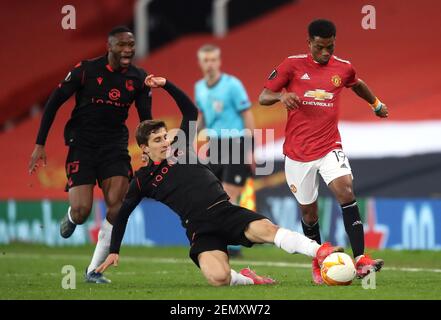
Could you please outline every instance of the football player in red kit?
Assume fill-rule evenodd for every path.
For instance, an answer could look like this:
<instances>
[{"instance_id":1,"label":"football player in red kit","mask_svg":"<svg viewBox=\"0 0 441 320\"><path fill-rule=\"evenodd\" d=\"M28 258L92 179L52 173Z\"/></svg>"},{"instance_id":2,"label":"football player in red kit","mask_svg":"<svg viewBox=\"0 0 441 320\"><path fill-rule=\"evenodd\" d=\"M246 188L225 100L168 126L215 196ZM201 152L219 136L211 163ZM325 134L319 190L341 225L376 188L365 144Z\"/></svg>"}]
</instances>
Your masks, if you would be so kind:
<instances>
[{"instance_id":1,"label":"football player in red kit","mask_svg":"<svg viewBox=\"0 0 441 320\"><path fill-rule=\"evenodd\" d=\"M351 244L356 264L358 278L366 276L371 270L379 271L384 263L380 258L375 260L364 254L364 231L352 184L352 173L348 159L343 151L338 125L338 121L340 93L344 87L350 88L370 105L375 115L381 118L388 118L388 108L372 92L366 84L358 78L351 63L333 55L335 46L336 28L331 21L321 19L311 22L308 28L309 37L308 42L310 53L290 56L283 61L270 75L259 98L260 105L271 105L280 101L288 109L288 118L285 131L285 139L283 150L285 156L285 172L287 183L300 205L302 213L302 226L305 235L319 243L321 242L317 211L317 202L319 182L318 172L335 196L342 208L344 225ZM319 266L314 258L313 263L313 281L318 284L322 283Z\"/></svg>"}]
</instances>

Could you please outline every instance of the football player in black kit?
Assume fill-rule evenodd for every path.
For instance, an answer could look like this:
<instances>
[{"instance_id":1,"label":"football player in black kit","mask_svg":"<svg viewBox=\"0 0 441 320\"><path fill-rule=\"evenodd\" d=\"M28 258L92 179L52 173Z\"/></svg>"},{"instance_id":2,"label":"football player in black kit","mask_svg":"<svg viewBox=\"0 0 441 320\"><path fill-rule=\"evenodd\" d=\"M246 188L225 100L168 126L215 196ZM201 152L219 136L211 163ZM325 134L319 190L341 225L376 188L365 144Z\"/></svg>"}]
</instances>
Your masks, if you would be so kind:
<instances>
[{"instance_id":1,"label":"football player in black kit","mask_svg":"<svg viewBox=\"0 0 441 320\"><path fill-rule=\"evenodd\" d=\"M128 130L125 124L131 104L135 102L140 121L151 119L151 90L144 83L147 73L142 69L131 64L135 51L135 40L131 31L125 27L116 27L108 34L108 51L106 55L94 59L81 61L68 74L51 95L46 104L28 170L32 174L37 169L41 160L46 165L45 143L57 111L68 98L75 94L75 105L64 131L65 144L69 147L66 163L67 185L70 207L60 226L61 237L67 238L71 236L77 224L83 224L90 215L93 202L93 190L97 180L102 190L107 208L106 216L99 232L97 245L91 263L87 269L85 277L87 282L98 283L106 283L111 282L100 273L95 272L95 268L101 264L108 255L112 228L127 190L132 173L128 148Z\"/></svg>"},{"instance_id":2,"label":"football player in black kit","mask_svg":"<svg viewBox=\"0 0 441 320\"><path fill-rule=\"evenodd\" d=\"M256 243L272 243L290 253L301 253L318 259L321 264L330 253L344 250L339 247L333 247L328 243L321 245L301 234L276 226L264 216L230 203L229 199L220 182L209 168L199 162L192 143L196 132L197 108L185 94L165 78L149 75L146 79L146 84L153 88L163 87L176 102L183 116L179 133L173 138L169 136L164 122L157 120L142 121L137 127L136 136L138 145L149 158L149 163L136 172L114 225L111 240L110 253L105 262L95 270L103 273L109 266L118 264L120 248L129 216L144 197L152 198L167 205L179 215L191 246L189 255L195 264L199 267L209 284L216 286L228 285L269 284L275 283L271 278L259 276L248 267L238 272L232 270L229 264L227 245L241 245L249 247Z\"/></svg>"}]
</instances>

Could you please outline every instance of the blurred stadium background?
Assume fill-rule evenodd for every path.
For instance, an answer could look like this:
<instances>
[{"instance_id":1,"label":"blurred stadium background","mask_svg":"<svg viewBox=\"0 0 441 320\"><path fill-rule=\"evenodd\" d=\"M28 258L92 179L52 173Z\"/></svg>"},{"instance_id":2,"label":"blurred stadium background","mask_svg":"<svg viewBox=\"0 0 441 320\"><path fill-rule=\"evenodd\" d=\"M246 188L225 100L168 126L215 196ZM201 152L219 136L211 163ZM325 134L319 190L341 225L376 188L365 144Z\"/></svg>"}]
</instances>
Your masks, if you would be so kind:
<instances>
[{"instance_id":1,"label":"blurred stadium background","mask_svg":"<svg viewBox=\"0 0 441 320\"><path fill-rule=\"evenodd\" d=\"M278 224L301 232L300 217L296 202L285 182L281 150L286 114L284 107L263 107L258 104L258 96L265 80L273 68L289 55L307 52L306 27L312 19L321 17L333 20L337 27L336 55L353 63L359 75L389 107L390 117L387 121L377 119L365 103L348 90L343 93L340 128L344 147L353 168L355 189L365 223L366 243L370 249L410 249L441 250L441 85L440 2L436 0L404 1L397 0L377 1L274 0L270 1L242 0L219 1L211 0L161 0L145 1L144 11L135 10L141 1L120 0L68 1L76 10L76 30L63 30L61 26L62 8L67 1L42 0L36 1L0 1L0 25L5 35L1 52L0 125L1 172L0 183L0 246L18 242L43 244L53 246L80 245L94 243L105 211L100 190L96 188L94 211L88 222L79 228L69 240L60 238L58 223L67 210L67 194L63 191L66 181L64 167L66 152L62 136L63 129L75 102L72 98L59 110L47 142L48 165L33 176L28 176L27 165L34 145L43 106L51 91L73 66L81 60L103 54L106 50L106 36L111 27L121 24L137 29L136 14L147 17L145 32L135 34L138 43L145 41L148 52L138 58L136 64L155 74L171 79L193 97L193 84L201 77L196 60L196 50L206 42L218 44L222 48L223 70L240 78L243 82L253 103L253 111L257 128L275 128L276 147L264 147L258 155L260 159L276 156L274 175L255 178L253 191L247 201L254 201L258 211L270 217ZM166 206L145 199L132 215L124 241L128 245L175 246L188 244L177 217ZM322 234L325 239L344 246L348 245L338 205L322 185L319 199ZM159 90L153 94L153 116L165 119L170 127L175 127L180 119L173 101ZM376 8L376 30L363 30L361 8L368 3ZM140 155L132 134L129 145L134 169L140 166ZM137 123L137 113L132 109L128 124L131 134Z\"/></svg>"}]
</instances>

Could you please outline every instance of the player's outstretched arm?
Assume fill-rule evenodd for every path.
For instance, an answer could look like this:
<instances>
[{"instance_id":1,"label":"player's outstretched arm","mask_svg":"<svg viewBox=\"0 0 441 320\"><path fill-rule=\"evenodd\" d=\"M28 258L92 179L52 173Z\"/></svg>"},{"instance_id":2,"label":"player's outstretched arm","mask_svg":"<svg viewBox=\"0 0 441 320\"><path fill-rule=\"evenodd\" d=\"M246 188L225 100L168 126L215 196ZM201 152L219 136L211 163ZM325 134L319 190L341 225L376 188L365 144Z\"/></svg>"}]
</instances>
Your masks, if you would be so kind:
<instances>
[{"instance_id":1,"label":"player's outstretched arm","mask_svg":"<svg viewBox=\"0 0 441 320\"><path fill-rule=\"evenodd\" d=\"M153 119L152 114L152 100L151 89L147 86L144 83L144 87L141 90L137 95L135 99L135 106L137 110L140 121L149 120Z\"/></svg>"},{"instance_id":2,"label":"player's outstretched arm","mask_svg":"<svg viewBox=\"0 0 441 320\"><path fill-rule=\"evenodd\" d=\"M360 97L370 104L371 107L376 115L381 118L387 118L388 116L388 110L387 106L378 99L372 92L365 82L358 78L358 82L351 89Z\"/></svg>"},{"instance_id":3,"label":"player's outstretched arm","mask_svg":"<svg viewBox=\"0 0 441 320\"><path fill-rule=\"evenodd\" d=\"M38 169L40 160L43 164L43 166L47 166L47 158L45 150L43 145L36 144L34 149L31 155L31 159L28 166L28 170L29 174L32 174Z\"/></svg>"},{"instance_id":4,"label":"player's outstretched arm","mask_svg":"<svg viewBox=\"0 0 441 320\"><path fill-rule=\"evenodd\" d=\"M130 183L129 188L122 205L117 215L113 226L110 245L109 252L119 254L120 249L128 221L130 215L137 206L141 201L143 197L141 190L139 179L136 175Z\"/></svg>"},{"instance_id":5,"label":"player's outstretched arm","mask_svg":"<svg viewBox=\"0 0 441 320\"><path fill-rule=\"evenodd\" d=\"M38 169L40 160L43 161L43 165L45 166L47 162L46 154L44 147L49 131L52 125L58 110L61 106L71 95L66 94L61 88L57 88L51 95L46 104L44 110L35 146L33 151L31 155L31 159L28 167L30 175Z\"/></svg>"},{"instance_id":6,"label":"player's outstretched arm","mask_svg":"<svg viewBox=\"0 0 441 320\"><path fill-rule=\"evenodd\" d=\"M35 147L31 155L31 159L28 168L30 174L34 173L39 166L38 163L43 160L43 165L46 165L46 155L44 147L50 129L52 125L58 110L82 85L82 81L84 72L84 66L80 63L71 71L70 71L66 77L52 93L45 106L37 138Z\"/></svg>"},{"instance_id":7,"label":"player's outstretched arm","mask_svg":"<svg viewBox=\"0 0 441 320\"><path fill-rule=\"evenodd\" d=\"M140 186L139 178L135 176L130 183L129 188L122 205L115 220L112 231L111 240L109 251L109 254L105 261L96 269L96 273L97 272L103 273L108 267L112 266L117 266L118 264L120 247L122 242L128 221L130 215L136 207L141 201L143 197Z\"/></svg>"},{"instance_id":8,"label":"player's outstretched arm","mask_svg":"<svg viewBox=\"0 0 441 320\"><path fill-rule=\"evenodd\" d=\"M162 87L170 94L177 104L183 116L189 121L196 121L198 116L198 110L192 101L181 89L176 86L171 82L162 77L156 77L153 75L149 75L145 81L146 85L150 86L151 88L155 88Z\"/></svg>"},{"instance_id":9,"label":"player's outstretched arm","mask_svg":"<svg viewBox=\"0 0 441 320\"><path fill-rule=\"evenodd\" d=\"M171 82L162 77L155 77L154 75L150 75L146 78L145 83L152 88L163 87L172 97L175 101L179 108L183 116L180 129L182 130L187 138L187 144L194 139L191 138L196 136L196 123L198 115L198 109L192 101L181 89L176 86ZM194 128L195 132L190 132L190 128ZM191 126L190 123L194 121L195 126Z\"/></svg>"},{"instance_id":10,"label":"player's outstretched arm","mask_svg":"<svg viewBox=\"0 0 441 320\"><path fill-rule=\"evenodd\" d=\"M107 268L113 265L113 266L117 267L118 266L119 254L114 253L110 253L112 254L109 254L104 262L94 270L99 273L104 273Z\"/></svg>"},{"instance_id":11,"label":"player's outstretched arm","mask_svg":"<svg viewBox=\"0 0 441 320\"><path fill-rule=\"evenodd\" d=\"M299 108L301 104L300 100L296 94L292 92L284 92L286 93L278 92L274 92L267 88L264 88L259 97L259 104L269 106L280 101L288 110L291 110Z\"/></svg>"}]
</instances>

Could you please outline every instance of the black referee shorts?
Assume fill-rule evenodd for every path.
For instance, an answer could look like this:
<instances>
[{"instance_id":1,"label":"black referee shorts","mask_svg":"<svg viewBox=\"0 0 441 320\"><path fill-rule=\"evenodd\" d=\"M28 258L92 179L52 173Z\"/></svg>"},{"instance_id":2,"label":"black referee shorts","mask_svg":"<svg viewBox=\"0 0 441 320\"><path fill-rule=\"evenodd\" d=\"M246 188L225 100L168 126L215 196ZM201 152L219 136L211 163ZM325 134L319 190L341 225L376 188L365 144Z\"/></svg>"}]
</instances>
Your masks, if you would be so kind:
<instances>
[{"instance_id":1,"label":"black referee shorts","mask_svg":"<svg viewBox=\"0 0 441 320\"><path fill-rule=\"evenodd\" d=\"M211 170L220 181L223 182L234 185L238 187L243 187L246 182L248 177L252 176L251 166L247 164L209 164L209 167Z\"/></svg>"},{"instance_id":2,"label":"black referee shorts","mask_svg":"<svg viewBox=\"0 0 441 320\"><path fill-rule=\"evenodd\" d=\"M235 138L226 138L220 139L210 138L209 147L207 154L210 160L208 165L212 171L221 182L225 182L237 186L242 187L245 185L247 178L252 176L251 165L246 163L246 157L252 150L252 141L250 137L245 144L245 137L239 137Z\"/></svg>"},{"instance_id":3,"label":"black referee shorts","mask_svg":"<svg viewBox=\"0 0 441 320\"><path fill-rule=\"evenodd\" d=\"M67 157L65 167L68 181L66 187L66 191L75 186L90 184L95 185L97 181L100 187L103 180L115 176L123 176L131 179L133 173L130 161L131 159L127 149L120 148L113 146L102 146L95 149L91 148L75 146L70 146Z\"/></svg>"},{"instance_id":4,"label":"black referee shorts","mask_svg":"<svg viewBox=\"0 0 441 320\"><path fill-rule=\"evenodd\" d=\"M227 245L241 245L247 247L251 247L254 243L247 239L244 234L250 223L254 221L268 218L245 208L231 204L229 201L225 201L202 213L199 217L187 220L186 227L186 233L191 246L189 256L199 268L198 255L206 251L219 250L228 254Z\"/></svg>"}]
</instances>

